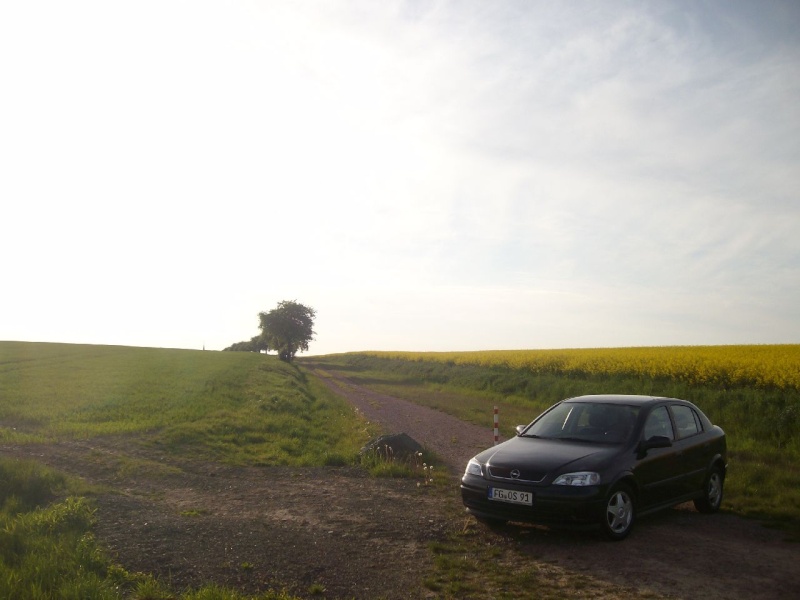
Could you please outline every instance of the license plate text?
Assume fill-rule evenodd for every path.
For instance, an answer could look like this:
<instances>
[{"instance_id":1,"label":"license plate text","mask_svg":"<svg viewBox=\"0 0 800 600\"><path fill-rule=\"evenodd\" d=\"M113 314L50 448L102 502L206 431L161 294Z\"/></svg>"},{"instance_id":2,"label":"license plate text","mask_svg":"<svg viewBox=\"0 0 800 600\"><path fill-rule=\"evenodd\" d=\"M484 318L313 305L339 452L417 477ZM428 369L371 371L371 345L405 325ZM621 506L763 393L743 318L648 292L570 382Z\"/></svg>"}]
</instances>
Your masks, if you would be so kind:
<instances>
[{"instance_id":1,"label":"license plate text","mask_svg":"<svg viewBox=\"0 0 800 600\"><path fill-rule=\"evenodd\" d=\"M533 501L532 493L529 492L490 487L488 493L488 498L492 500L510 503L528 505L532 505Z\"/></svg>"}]
</instances>

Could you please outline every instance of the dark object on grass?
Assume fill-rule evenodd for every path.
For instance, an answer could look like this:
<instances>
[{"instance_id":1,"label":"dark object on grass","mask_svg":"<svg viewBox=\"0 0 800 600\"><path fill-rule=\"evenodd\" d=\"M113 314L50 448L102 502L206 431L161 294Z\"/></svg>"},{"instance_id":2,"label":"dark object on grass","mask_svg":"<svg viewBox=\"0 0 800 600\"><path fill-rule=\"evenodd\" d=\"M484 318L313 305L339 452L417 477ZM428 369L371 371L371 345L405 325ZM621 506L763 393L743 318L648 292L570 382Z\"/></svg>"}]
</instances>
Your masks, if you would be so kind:
<instances>
[{"instance_id":1,"label":"dark object on grass","mask_svg":"<svg viewBox=\"0 0 800 600\"><path fill-rule=\"evenodd\" d=\"M374 452L386 458L403 459L423 450L421 445L405 433L384 435L370 442L360 450L360 455L364 455L369 453Z\"/></svg>"}]
</instances>

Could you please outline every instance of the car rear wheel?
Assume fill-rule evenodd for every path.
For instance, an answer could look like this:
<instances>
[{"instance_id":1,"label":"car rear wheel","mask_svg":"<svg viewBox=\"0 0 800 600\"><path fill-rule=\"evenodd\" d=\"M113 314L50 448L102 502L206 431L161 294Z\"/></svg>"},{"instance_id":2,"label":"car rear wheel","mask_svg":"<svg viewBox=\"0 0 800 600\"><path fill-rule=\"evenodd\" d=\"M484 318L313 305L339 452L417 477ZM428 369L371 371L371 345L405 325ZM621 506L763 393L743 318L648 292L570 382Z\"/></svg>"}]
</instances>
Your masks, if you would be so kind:
<instances>
[{"instance_id":1,"label":"car rear wheel","mask_svg":"<svg viewBox=\"0 0 800 600\"><path fill-rule=\"evenodd\" d=\"M718 511L722 503L724 479L722 471L719 467L713 467L706 479L705 483L703 496L695 500L694 504L697 510L702 513L713 513Z\"/></svg>"},{"instance_id":2,"label":"car rear wheel","mask_svg":"<svg viewBox=\"0 0 800 600\"><path fill-rule=\"evenodd\" d=\"M621 540L628 536L633 526L635 518L635 509L633 492L625 483L614 487L609 495L601 524L604 534L609 538L616 541Z\"/></svg>"}]
</instances>

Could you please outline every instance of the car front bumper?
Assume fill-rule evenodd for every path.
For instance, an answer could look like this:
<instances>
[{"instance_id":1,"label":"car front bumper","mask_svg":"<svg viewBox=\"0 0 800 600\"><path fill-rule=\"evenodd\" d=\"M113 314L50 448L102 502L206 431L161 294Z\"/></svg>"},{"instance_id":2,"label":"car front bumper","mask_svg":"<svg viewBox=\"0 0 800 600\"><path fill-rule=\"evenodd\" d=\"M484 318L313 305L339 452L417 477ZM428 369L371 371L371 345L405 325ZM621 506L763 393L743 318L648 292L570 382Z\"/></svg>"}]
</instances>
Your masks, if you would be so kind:
<instances>
[{"instance_id":1,"label":"car front bumper","mask_svg":"<svg viewBox=\"0 0 800 600\"><path fill-rule=\"evenodd\" d=\"M606 486L543 486L512 484L506 481L491 481L475 475L465 475L461 482L461 492L464 505L469 512L480 518L527 522L569 527L597 526L604 517ZM529 492L533 495L532 506L507 503L489 499L489 489L492 487Z\"/></svg>"}]
</instances>

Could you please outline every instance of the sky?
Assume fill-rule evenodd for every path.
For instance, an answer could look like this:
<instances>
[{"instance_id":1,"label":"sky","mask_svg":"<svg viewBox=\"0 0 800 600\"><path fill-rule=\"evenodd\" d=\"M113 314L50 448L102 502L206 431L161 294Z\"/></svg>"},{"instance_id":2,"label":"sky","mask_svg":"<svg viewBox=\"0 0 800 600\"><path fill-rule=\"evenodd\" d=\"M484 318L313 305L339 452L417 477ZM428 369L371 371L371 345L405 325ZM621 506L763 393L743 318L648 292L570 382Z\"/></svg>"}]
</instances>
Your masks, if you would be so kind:
<instances>
[{"instance_id":1,"label":"sky","mask_svg":"<svg viewBox=\"0 0 800 600\"><path fill-rule=\"evenodd\" d=\"M291 299L316 309L315 333L308 355L369 350L435 351L736 344L800 343L800 2L714 0L621 2L355 0L351 1L0 1L0 339L218 350L258 334L258 314Z\"/></svg>"}]
</instances>

